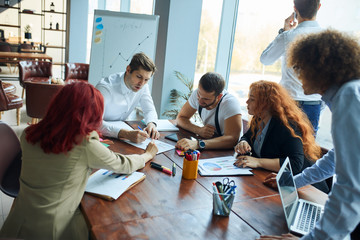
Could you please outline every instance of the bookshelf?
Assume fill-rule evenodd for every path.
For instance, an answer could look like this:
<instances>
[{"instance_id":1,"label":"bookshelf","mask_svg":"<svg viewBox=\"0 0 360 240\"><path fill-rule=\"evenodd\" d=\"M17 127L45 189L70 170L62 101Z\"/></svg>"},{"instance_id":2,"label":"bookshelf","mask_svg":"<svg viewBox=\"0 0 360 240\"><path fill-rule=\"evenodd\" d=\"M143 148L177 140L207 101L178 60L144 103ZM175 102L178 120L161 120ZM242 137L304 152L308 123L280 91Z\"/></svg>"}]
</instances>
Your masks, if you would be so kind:
<instances>
[{"instance_id":1,"label":"bookshelf","mask_svg":"<svg viewBox=\"0 0 360 240\"><path fill-rule=\"evenodd\" d=\"M0 0L0 29L4 30L5 38L12 44L19 44L24 42L40 44L46 47L46 54L51 56L53 59L53 70L58 73L56 77L64 77L65 68L65 64L68 60L68 19L67 8L70 4L70 0L41 0L37 1L31 0L10 0L9 5L5 5L5 0ZM31 25L31 39L25 39L25 32L24 30L27 25Z\"/></svg>"}]
</instances>

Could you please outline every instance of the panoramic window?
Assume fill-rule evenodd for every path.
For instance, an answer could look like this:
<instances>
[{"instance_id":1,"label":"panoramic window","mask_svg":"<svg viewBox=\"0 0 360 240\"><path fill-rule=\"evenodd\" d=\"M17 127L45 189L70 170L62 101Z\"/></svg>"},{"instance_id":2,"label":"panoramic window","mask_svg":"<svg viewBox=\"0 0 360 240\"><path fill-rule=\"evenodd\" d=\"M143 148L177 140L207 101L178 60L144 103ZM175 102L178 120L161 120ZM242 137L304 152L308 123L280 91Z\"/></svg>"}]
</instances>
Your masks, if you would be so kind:
<instances>
[{"instance_id":1,"label":"panoramic window","mask_svg":"<svg viewBox=\"0 0 360 240\"><path fill-rule=\"evenodd\" d=\"M269 66L262 65L259 59L262 52L276 36L280 28L283 27L284 21L293 11L293 1L272 0L274 1L260 0L252 1L240 0L232 58L231 65L231 69L228 86L228 91L235 95L240 101L243 109L244 118L247 118L246 102L248 93L249 85L253 82L260 80L266 80L279 82L281 78L281 64L280 60ZM360 25L352 23L360 21L360 2L356 0L351 0L345 5L338 1L334 0L322 1L322 5L318 13L317 18L320 25L325 28L331 27L342 31L346 31L360 37ZM328 148L332 148L332 141L330 131L331 117L331 113L327 107L322 112L320 120L320 127L317 136L317 142L323 147Z\"/></svg>"},{"instance_id":2,"label":"panoramic window","mask_svg":"<svg viewBox=\"0 0 360 240\"><path fill-rule=\"evenodd\" d=\"M197 89L197 84L201 76L205 73L210 71L214 71L215 67L216 54L217 50L218 38L222 8L223 1L215 0L208 0L204 1L203 0L201 19L199 36L198 45L198 51L197 56L195 73L194 80L194 89Z\"/></svg>"}]
</instances>

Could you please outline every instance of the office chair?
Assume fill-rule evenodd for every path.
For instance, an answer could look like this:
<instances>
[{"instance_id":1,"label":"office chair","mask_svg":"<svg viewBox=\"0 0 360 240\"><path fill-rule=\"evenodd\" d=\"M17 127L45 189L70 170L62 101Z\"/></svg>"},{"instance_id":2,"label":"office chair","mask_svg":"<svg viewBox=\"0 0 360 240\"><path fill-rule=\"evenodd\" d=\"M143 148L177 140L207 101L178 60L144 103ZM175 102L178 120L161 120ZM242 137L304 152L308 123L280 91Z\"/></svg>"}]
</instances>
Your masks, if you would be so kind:
<instances>
[{"instance_id":1,"label":"office chair","mask_svg":"<svg viewBox=\"0 0 360 240\"><path fill-rule=\"evenodd\" d=\"M10 44L6 42L0 42L0 52L12 52L12 49ZM10 73L12 73L11 66L11 64L9 63L5 63L1 65L5 66L3 65L6 64L6 65L9 69Z\"/></svg>"},{"instance_id":2,"label":"office chair","mask_svg":"<svg viewBox=\"0 0 360 240\"><path fill-rule=\"evenodd\" d=\"M7 195L14 198L17 197L19 190L19 180L21 168L21 158L22 154L19 140L14 132L11 127L4 122L0 121L0 190Z\"/></svg>"},{"instance_id":3,"label":"office chair","mask_svg":"<svg viewBox=\"0 0 360 240\"><path fill-rule=\"evenodd\" d=\"M45 115L50 102L56 93L64 87L64 85L54 84L39 83L29 82L25 82L26 88L26 111L28 116L32 118L32 124L38 123L38 119L42 119Z\"/></svg>"},{"instance_id":4,"label":"office chair","mask_svg":"<svg viewBox=\"0 0 360 240\"><path fill-rule=\"evenodd\" d=\"M24 97L24 93L26 86L25 87L25 82L26 82L49 83L52 76L52 62L38 61L20 61L19 64L19 78L20 84L23 88L22 94L22 98Z\"/></svg>"},{"instance_id":5,"label":"office chair","mask_svg":"<svg viewBox=\"0 0 360 240\"><path fill-rule=\"evenodd\" d=\"M18 127L20 124L20 109L23 105L23 99L11 93L5 93L5 90L4 92L2 81L0 81L0 112L9 110L16 109L17 123ZM0 115L0 120L1 118L1 113Z\"/></svg>"},{"instance_id":6,"label":"office chair","mask_svg":"<svg viewBox=\"0 0 360 240\"><path fill-rule=\"evenodd\" d=\"M65 66L65 81L69 82L70 81L74 81L81 80L88 81L89 65L90 64L78 63L67 63Z\"/></svg>"}]
</instances>

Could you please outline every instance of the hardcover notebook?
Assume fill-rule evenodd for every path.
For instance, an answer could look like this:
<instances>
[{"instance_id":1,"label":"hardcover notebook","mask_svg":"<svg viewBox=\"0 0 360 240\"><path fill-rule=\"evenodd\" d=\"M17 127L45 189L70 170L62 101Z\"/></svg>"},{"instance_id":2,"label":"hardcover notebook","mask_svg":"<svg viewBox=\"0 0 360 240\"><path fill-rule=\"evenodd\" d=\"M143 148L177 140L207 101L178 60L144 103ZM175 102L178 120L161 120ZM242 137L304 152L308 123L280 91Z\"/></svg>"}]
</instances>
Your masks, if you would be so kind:
<instances>
[{"instance_id":1,"label":"hardcover notebook","mask_svg":"<svg viewBox=\"0 0 360 240\"><path fill-rule=\"evenodd\" d=\"M111 201L115 200L121 196L124 192L130 189L136 185L140 182L146 178L145 174L140 172L135 172L129 175L122 174L118 174L108 170L100 169L89 177L85 190L85 192L89 193L98 197Z\"/></svg>"},{"instance_id":2,"label":"hardcover notebook","mask_svg":"<svg viewBox=\"0 0 360 240\"><path fill-rule=\"evenodd\" d=\"M297 234L304 235L311 231L320 217L323 212L323 206L319 204L308 201L307 200L299 199L294 180L289 159L288 157L283 164L280 170L277 175L276 179L285 216L289 231Z\"/></svg>"}]
</instances>

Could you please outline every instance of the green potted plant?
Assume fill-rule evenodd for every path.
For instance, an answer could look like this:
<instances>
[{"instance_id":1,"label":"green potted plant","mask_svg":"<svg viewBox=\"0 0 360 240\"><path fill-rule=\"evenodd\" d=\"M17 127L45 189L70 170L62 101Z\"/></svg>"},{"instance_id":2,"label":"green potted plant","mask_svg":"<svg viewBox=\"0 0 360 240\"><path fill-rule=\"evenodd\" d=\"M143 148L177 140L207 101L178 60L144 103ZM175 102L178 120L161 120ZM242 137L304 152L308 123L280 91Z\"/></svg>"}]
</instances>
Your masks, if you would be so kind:
<instances>
[{"instance_id":1,"label":"green potted plant","mask_svg":"<svg viewBox=\"0 0 360 240\"><path fill-rule=\"evenodd\" d=\"M164 111L162 115L170 119L176 119L177 116L181 108L191 95L193 91L193 80L188 78L183 74L178 71L174 71L175 76L186 86L186 91L185 93L177 89L172 89L170 92L170 103L173 107L172 108L165 111ZM200 119L198 115L198 113L195 113L193 117L194 121L198 121Z\"/></svg>"},{"instance_id":2,"label":"green potted plant","mask_svg":"<svg viewBox=\"0 0 360 240\"><path fill-rule=\"evenodd\" d=\"M29 39L28 40L32 38L31 33L31 24L30 26L29 24L25 26L24 29L25 35L25 39Z\"/></svg>"}]
</instances>

